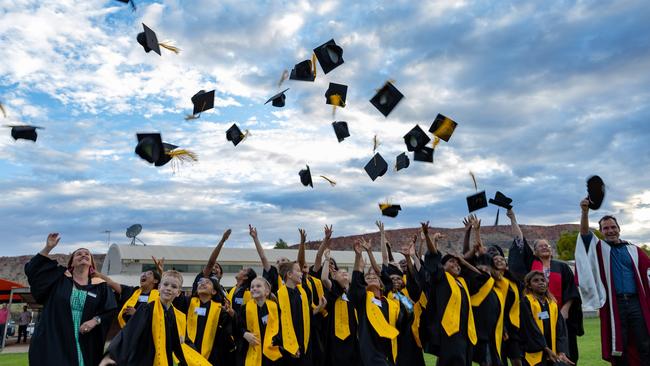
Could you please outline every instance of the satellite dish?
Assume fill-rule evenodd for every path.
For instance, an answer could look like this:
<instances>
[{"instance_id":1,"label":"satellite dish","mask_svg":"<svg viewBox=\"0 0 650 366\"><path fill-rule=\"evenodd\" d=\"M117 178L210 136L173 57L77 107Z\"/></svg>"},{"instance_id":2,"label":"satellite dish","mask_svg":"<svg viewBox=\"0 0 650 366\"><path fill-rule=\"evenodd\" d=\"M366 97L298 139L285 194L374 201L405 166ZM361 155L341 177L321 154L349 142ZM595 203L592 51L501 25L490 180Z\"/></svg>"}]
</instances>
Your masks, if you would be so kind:
<instances>
[{"instance_id":1,"label":"satellite dish","mask_svg":"<svg viewBox=\"0 0 650 366\"><path fill-rule=\"evenodd\" d=\"M147 245L143 241L136 237L142 230L142 226L139 224L134 224L127 228L126 233L127 238L132 238L131 245L136 245L135 241L137 240L141 242L143 245Z\"/></svg>"}]
</instances>

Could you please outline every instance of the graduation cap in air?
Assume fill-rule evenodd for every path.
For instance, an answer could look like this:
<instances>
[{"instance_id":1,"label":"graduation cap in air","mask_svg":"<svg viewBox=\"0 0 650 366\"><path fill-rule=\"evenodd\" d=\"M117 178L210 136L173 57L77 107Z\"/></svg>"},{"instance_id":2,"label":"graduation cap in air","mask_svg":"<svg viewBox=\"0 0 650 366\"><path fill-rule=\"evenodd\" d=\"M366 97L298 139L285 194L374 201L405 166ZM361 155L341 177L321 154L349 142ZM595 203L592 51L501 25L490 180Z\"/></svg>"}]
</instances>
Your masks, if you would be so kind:
<instances>
[{"instance_id":1,"label":"graduation cap in air","mask_svg":"<svg viewBox=\"0 0 650 366\"><path fill-rule=\"evenodd\" d=\"M242 132L236 124L233 124L226 132L226 137L228 141L232 141L235 147L236 146L247 137L248 133L248 131L245 132L247 133L242 133Z\"/></svg>"},{"instance_id":2,"label":"graduation cap in air","mask_svg":"<svg viewBox=\"0 0 650 366\"><path fill-rule=\"evenodd\" d=\"M421 129L419 125L417 125L412 129L403 137L408 151L415 151L422 150L430 140L427 134Z\"/></svg>"},{"instance_id":3,"label":"graduation cap in air","mask_svg":"<svg viewBox=\"0 0 650 366\"><path fill-rule=\"evenodd\" d=\"M374 181L379 177L383 176L387 172L388 166L387 162L383 158L379 153L376 153L372 159L367 163L364 169L369 176Z\"/></svg>"},{"instance_id":4,"label":"graduation cap in air","mask_svg":"<svg viewBox=\"0 0 650 366\"><path fill-rule=\"evenodd\" d=\"M469 212L470 213L471 213L482 208L487 207L488 203L487 202L485 191L481 191L467 197L467 204Z\"/></svg>"},{"instance_id":5,"label":"graduation cap in air","mask_svg":"<svg viewBox=\"0 0 650 366\"><path fill-rule=\"evenodd\" d=\"M343 51L341 47L337 45L333 39L330 40L314 49L313 51L325 75L337 67L344 63L344 61L342 57Z\"/></svg>"},{"instance_id":6,"label":"graduation cap in air","mask_svg":"<svg viewBox=\"0 0 650 366\"><path fill-rule=\"evenodd\" d=\"M196 115L202 112L214 108L215 90L208 92L203 91L205 90L201 90L195 94L191 99L193 106L193 115Z\"/></svg>"},{"instance_id":7,"label":"graduation cap in air","mask_svg":"<svg viewBox=\"0 0 650 366\"><path fill-rule=\"evenodd\" d=\"M494 199L489 199L489 203L507 209L507 210L512 209L512 199L506 196L502 193L500 191L496 191Z\"/></svg>"},{"instance_id":8,"label":"graduation cap in air","mask_svg":"<svg viewBox=\"0 0 650 366\"><path fill-rule=\"evenodd\" d=\"M386 118L401 100L403 97L403 95L389 80L373 97L370 101L373 106L375 106Z\"/></svg>"},{"instance_id":9,"label":"graduation cap in air","mask_svg":"<svg viewBox=\"0 0 650 366\"><path fill-rule=\"evenodd\" d=\"M184 163L189 162L198 161L197 155L193 152L189 150L181 148L175 145L163 142L163 147L165 152L164 156L154 163L155 166L163 166L172 160L172 167L175 167L174 162Z\"/></svg>"},{"instance_id":10,"label":"graduation cap in air","mask_svg":"<svg viewBox=\"0 0 650 366\"><path fill-rule=\"evenodd\" d=\"M342 142L345 138L350 136L350 135L347 122L343 121L336 121L332 123L332 124L334 131L338 140L338 142Z\"/></svg>"},{"instance_id":11,"label":"graduation cap in air","mask_svg":"<svg viewBox=\"0 0 650 366\"><path fill-rule=\"evenodd\" d=\"M326 100L326 104L328 104L340 107L345 107L346 103L347 89L348 89L347 85L340 84L334 83L330 83L328 88L325 94Z\"/></svg>"},{"instance_id":12,"label":"graduation cap in air","mask_svg":"<svg viewBox=\"0 0 650 366\"><path fill-rule=\"evenodd\" d=\"M605 195L605 185L603 179L597 175L595 175L588 178L587 183L587 187L589 203L589 209L596 210L600 208L604 199Z\"/></svg>"},{"instance_id":13,"label":"graduation cap in air","mask_svg":"<svg viewBox=\"0 0 650 366\"><path fill-rule=\"evenodd\" d=\"M165 159L165 148L163 144L161 134L159 133L137 133L137 137L138 143L135 149L135 153L143 159L152 164L154 164Z\"/></svg>"},{"instance_id":14,"label":"graduation cap in air","mask_svg":"<svg viewBox=\"0 0 650 366\"><path fill-rule=\"evenodd\" d=\"M161 55L160 47L167 49L177 54L180 52L180 49L167 43L163 42L159 42L157 38L156 33L148 27L143 23L144 32L139 33L137 36L137 41L144 49L148 53L153 50L157 54Z\"/></svg>"},{"instance_id":15,"label":"graduation cap in air","mask_svg":"<svg viewBox=\"0 0 650 366\"><path fill-rule=\"evenodd\" d=\"M281 92L276 94L270 98L264 103L266 104L270 102L272 102L273 107L284 107L285 105L286 96L284 93L290 89L288 88Z\"/></svg>"},{"instance_id":16,"label":"graduation cap in air","mask_svg":"<svg viewBox=\"0 0 650 366\"><path fill-rule=\"evenodd\" d=\"M299 171L300 180L302 184L306 187L307 186L309 186L313 188L313 184L310 169L308 165L306 165L306 169L303 169Z\"/></svg>"},{"instance_id":17,"label":"graduation cap in air","mask_svg":"<svg viewBox=\"0 0 650 366\"><path fill-rule=\"evenodd\" d=\"M289 79L293 80L304 81L309 81L313 82L315 80L316 76L315 57L312 57L312 60L305 60L295 65L291 71Z\"/></svg>"},{"instance_id":18,"label":"graduation cap in air","mask_svg":"<svg viewBox=\"0 0 650 366\"><path fill-rule=\"evenodd\" d=\"M410 164L410 161L407 155L403 152L397 156L395 165L396 171L407 168Z\"/></svg>"},{"instance_id":19,"label":"graduation cap in air","mask_svg":"<svg viewBox=\"0 0 650 366\"><path fill-rule=\"evenodd\" d=\"M43 127L27 125L5 125L5 127L11 128L11 136L16 140L21 139L30 140L36 142L38 136L37 135L36 129L43 129Z\"/></svg>"},{"instance_id":20,"label":"graduation cap in air","mask_svg":"<svg viewBox=\"0 0 650 366\"><path fill-rule=\"evenodd\" d=\"M448 142L456 127L457 123L449 118L441 114L438 114L431 126L429 130L433 134L446 142Z\"/></svg>"},{"instance_id":21,"label":"graduation cap in air","mask_svg":"<svg viewBox=\"0 0 650 366\"><path fill-rule=\"evenodd\" d=\"M380 203L379 206L383 216L394 217L396 217L401 209L401 206L399 205L384 203Z\"/></svg>"},{"instance_id":22,"label":"graduation cap in air","mask_svg":"<svg viewBox=\"0 0 650 366\"><path fill-rule=\"evenodd\" d=\"M414 161L417 161L433 163L434 159L434 149L430 147L426 146L423 147L423 148L414 152Z\"/></svg>"},{"instance_id":23,"label":"graduation cap in air","mask_svg":"<svg viewBox=\"0 0 650 366\"><path fill-rule=\"evenodd\" d=\"M136 10L136 6L134 1L132 0L116 0L118 1L126 4L130 4L132 9L132 11L134 11Z\"/></svg>"}]
</instances>

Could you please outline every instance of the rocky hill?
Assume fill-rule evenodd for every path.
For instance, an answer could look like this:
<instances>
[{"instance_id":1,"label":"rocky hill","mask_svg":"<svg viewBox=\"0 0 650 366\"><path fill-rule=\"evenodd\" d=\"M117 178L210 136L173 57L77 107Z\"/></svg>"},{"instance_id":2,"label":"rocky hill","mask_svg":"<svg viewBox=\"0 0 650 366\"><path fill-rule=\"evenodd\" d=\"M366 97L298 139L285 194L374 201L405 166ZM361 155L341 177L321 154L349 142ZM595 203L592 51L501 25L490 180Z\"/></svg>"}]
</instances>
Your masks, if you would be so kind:
<instances>
[{"instance_id":1,"label":"rocky hill","mask_svg":"<svg viewBox=\"0 0 650 366\"><path fill-rule=\"evenodd\" d=\"M25 256L4 257L0 257L0 278L16 282L27 285L27 279L24 272L24 266L33 257L30 255L23 255ZM65 266L69 256L66 254L53 254L49 257L56 259L58 263ZM97 268L101 269L105 254L92 254Z\"/></svg>"}]
</instances>

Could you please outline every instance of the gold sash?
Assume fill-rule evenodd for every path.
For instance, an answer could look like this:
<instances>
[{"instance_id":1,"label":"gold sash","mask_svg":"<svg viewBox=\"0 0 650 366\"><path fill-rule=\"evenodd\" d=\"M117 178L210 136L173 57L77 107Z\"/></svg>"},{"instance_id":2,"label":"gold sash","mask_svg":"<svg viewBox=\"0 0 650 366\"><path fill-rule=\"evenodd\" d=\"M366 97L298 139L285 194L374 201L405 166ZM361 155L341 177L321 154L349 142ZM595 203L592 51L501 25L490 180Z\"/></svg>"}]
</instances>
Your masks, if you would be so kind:
<instances>
[{"instance_id":1,"label":"gold sash","mask_svg":"<svg viewBox=\"0 0 650 366\"><path fill-rule=\"evenodd\" d=\"M471 296L471 305L474 307L479 307L493 288L495 283L494 278L490 277L481 287L477 293Z\"/></svg>"},{"instance_id":2,"label":"gold sash","mask_svg":"<svg viewBox=\"0 0 650 366\"><path fill-rule=\"evenodd\" d=\"M137 288L125 303L119 313L117 318L120 328L124 327L126 323L123 317L124 311L129 307L135 307L141 294L141 288ZM159 293L157 289L152 289L149 295L148 299L148 303L153 301L159 298Z\"/></svg>"},{"instance_id":3,"label":"gold sash","mask_svg":"<svg viewBox=\"0 0 650 366\"><path fill-rule=\"evenodd\" d=\"M235 293L238 288L236 286L232 288L231 289L227 294L227 298L231 305L232 306L234 307L233 298L233 297ZM251 300L251 297L250 292L248 289L244 291L243 300L243 304L240 305L244 306L247 302Z\"/></svg>"},{"instance_id":4,"label":"gold sash","mask_svg":"<svg viewBox=\"0 0 650 366\"><path fill-rule=\"evenodd\" d=\"M290 353L295 355L299 349L296 333L293 324L291 309L288 293L288 290L286 286L282 286L278 291L278 299L281 313L282 335L283 348ZM311 312L308 298L305 291L299 286L296 286L300 293L302 306L303 328L303 334L304 352L306 352L308 348L310 335L310 322Z\"/></svg>"},{"instance_id":5,"label":"gold sash","mask_svg":"<svg viewBox=\"0 0 650 366\"><path fill-rule=\"evenodd\" d=\"M415 341L418 347L422 348L421 340L420 339L419 330L421 322L421 317L423 310L427 305L427 300L424 292L422 292L420 298L414 305L414 320L411 326L411 330Z\"/></svg>"},{"instance_id":6,"label":"gold sash","mask_svg":"<svg viewBox=\"0 0 650 366\"><path fill-rule=\"evenodd\" d=\"M371 325L380 337L390 339L392 348L392 354L394 362L396 361L398 351L397 344L397 336L399 335L399 331L395 328L400 309L399 303L397 300L385 298L388 305L389 318L388 322L385 318L380 308L371 301L375 298L373 292L366 292L366 315Z\"/></svg>"},{"instance_id":7,"label":"gold sash","mask_svg":"<svg viewBox=\"0 0 650 366\"><path fill-rule=\"evenodd\" d=\"M547 299L549 308L551 337L552 343L551 348L554 353L556 353L556 327L558 316L558 307L556 302ZM541 305L533 295L527 293L526 297L530 303L533 319L538 327L541 334L544 335L544 331L543 320L539 318L538 314L541 312ZM532 353L525 352L525 358L529 365L534 366L542 362L544 351Z\"/></svg>"},{"instance_id":8,"label":"gold sash","mask_svg":"<svg viewBox=\"0 0 650 366\"><path fill-rule=\"evenodd\" d=\"M460 331L460 317L462 301L461 289L456 281L460 282L460 283L469 300L471 298L465 280L461 277L454 278L451 274L444 272L451 292L450 297L444 312L441 323L443 328L448 336L451 336ZM473 312L470 305L468 312L468 337L472 344L476 346L477 338L474 321Z\"/></svg>"},{"instance_id":9,"label":"gold sash","mask_svg":"<svg viewBox=\"0 0 650 366\"><path fill-rule=\"evenodd\" d=\"M249 344L244 366L262 366L262 354L271 360L275 361L282 357L278 346L273 346L273 337L279 332L279 322L278 309L276 303L272 301L266 300L266 304L268 311L268 315L264 337L262 340L259 322L258 307L256 301L249 301L246 305L246 326L248 331L255 335L261 344L259 345L253 345Z\"/></svg>"},{"instance_id":10,"label":"gold sash","mask_svg":"<svg viewBox=\"0 0 650 366\"><path fill-rule=\"evenodd\" d=\"M324 292L322 282L321 280L313 276L309 275L306 282L309 289L312 295L312 309L317 307L314 300L314 285L316 290L315 294L320 304L320 298L324 296ZM320 312L324 317L328 316L327 315L327 310L323 307ZM311 284L313 280L313 285Z\"/></svg>"},{"instance_id":11,"label":"gold sash","mask_svg":"<svg viewBox=\"0 0 650 366\"><path fill-rule=\"evenodd\" d=\"M335 335L338 339L343 340L347 339L351 334L349 326L349 322L348 303L340 297L336 299L334 307L335 327Z\"/></svg>"},{"instance_id":12,"label":"gold sash","mask_svg":"<svg viewBox=\"0 0 650 366\"><path fill-rule=\"evenodd\" d=\"M222 305L214 301L210 301L210 307L207 316L201 344L201 355L207 359L210 355L213 347L216 334L218 327L218 323L222 309ZM198 315L195 310L201 306L199 297L192 297L190 303L187 315L187 336L190 341L194 342L197 337Z\"/></svg>"}]
</instances>

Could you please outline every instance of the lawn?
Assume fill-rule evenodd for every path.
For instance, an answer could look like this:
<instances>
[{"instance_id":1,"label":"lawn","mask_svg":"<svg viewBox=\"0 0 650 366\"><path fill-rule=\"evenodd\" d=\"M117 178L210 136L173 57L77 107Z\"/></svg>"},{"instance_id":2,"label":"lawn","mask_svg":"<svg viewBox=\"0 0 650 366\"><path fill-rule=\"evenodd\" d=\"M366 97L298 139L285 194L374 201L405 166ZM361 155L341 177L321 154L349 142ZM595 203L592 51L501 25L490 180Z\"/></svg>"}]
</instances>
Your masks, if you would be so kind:
<instances>
[{"instance_id":1,"label":"lawn","mask_svg":"<svg viewBox=\"0 0 650 366\"><path fill-rule=\"evenodd\" d=\"M598 318L594 318L590 319L585 319L584 325L585 327L585 335L579 338L580 362L581 365L597 366L603 366L610 365L601 359L599 322ZM26 352L19 354L0 354L0 365L5 366L3 365L19 366L28 365ZM425 355L427 366L431 366L435 365L435 357L427 355Z\"/></svg>"}]
</instances>

